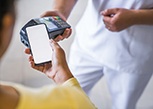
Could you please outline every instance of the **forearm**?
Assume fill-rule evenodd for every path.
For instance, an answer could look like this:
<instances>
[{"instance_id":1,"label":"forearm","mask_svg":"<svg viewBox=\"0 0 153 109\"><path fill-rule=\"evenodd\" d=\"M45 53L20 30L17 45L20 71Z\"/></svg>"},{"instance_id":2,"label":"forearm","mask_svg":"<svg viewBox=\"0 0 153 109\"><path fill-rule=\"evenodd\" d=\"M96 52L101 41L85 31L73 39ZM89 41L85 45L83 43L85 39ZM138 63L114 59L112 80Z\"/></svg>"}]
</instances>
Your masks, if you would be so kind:
<instances>
[{"instance_id":1,"label":"forearm","mask_svg":"<svg viewBox=\"0 0 153 109\"><path fill-rule=\"evenodd\" d=\"M78 1L76 0L54 0L54 8L53 9L62 13L65 17L67 19L71 12L71 11L76 3Z\"/></svg>"},{"instance_id":2,"label":"forearm","mask_svg":"<svg viewBox=\"0 0 153 109\"><path fill-rule=\"evenodd\" d=\"M134 14L133 24L135 25L139 24L138 25L140 24L145 25L153 25L153 9L145 9L143 10L133 10Z\"/></svg>"}]
</instances>

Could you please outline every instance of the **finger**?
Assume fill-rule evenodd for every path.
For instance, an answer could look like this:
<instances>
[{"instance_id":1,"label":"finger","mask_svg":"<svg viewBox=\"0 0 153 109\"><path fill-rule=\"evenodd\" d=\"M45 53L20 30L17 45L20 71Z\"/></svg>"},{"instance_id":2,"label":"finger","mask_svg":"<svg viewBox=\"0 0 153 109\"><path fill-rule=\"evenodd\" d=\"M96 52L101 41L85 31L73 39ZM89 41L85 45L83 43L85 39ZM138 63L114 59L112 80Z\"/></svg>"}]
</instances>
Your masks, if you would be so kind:
<instances>
[{"instance_id":1,"label":"finger","mask_svg":"<svg viewBox=\"0 0 153 109\"><path fill-rule=\"evenodd\" d=\"M105 27L106 27L109 31L110 27L106 25Z\"/></svg>"},{"instance_id":2,"label":"finger","mask_svg":"<svg viewBox=\"0 0 153 109\"><path fill-rule=\"evenodd\" d=\"M68 38L72 33L72 29L70 28L69 27L69 31L70 29L68 37L65 38Z\"/></svg>"},{"instance_id":3,"label":"finger","mask_svg":"<svg viewBox=\"0 0 153 109\"><path fill-rule=\"evenodd\" d=\"M109 23L103 20L104 24L108 26L111 25Z\"/></svg>"},{"instance_id":4,"label":"finger","mask_svg":"<svg viewBox=\"0 0 153 109\"><path fill-rule=\"evenodd\" d=\"M107 30L112 30L112 25L108 24L105 24L105 28L109 29Z\"/></svg>"},{"instance_id":5,"label":"finger","mask_svg":"<svg viewBox=\"0 0 153 109\"><path fill-rule=\"evenodd\" d=\"M64 38L68 38L71 34L71 29L67 28L62 35Z\"/></svg>"},{"instance_id":6,"label":"finger","mask_svg":"<svg viewBox=\"0 0 153 109\"><path fill-rule=\"evenodd\" d=\"M29 61L34 61L33 56L29 56Z\"/></svg>"},{"instance_id":7,"label":"finger","mask_svg":"<svg viewBox=\"0 0 153 109\"><path fill-rule=\"evenodd\" d=\"M116 32L116 31L113 27L107 26L105 26L108 30L112 32Z\"/></svg>"},{"instance_id":8,"label":"finger","mask_svg":"<svg viewBox=\"0 0 153 109\"><path fill-rule=\"evenodd\" d=\"M51 68L51 62L49 63L44 64L44 67L43 72L46 73L46 71L49 71L47 70Z\"/></svg>"},{"instance_id":9,"label":"finger","mask_svg":"<svg viewBox=\"0 0 153 109\"><path fill-rule=\"evenodd\" d=\"M111 17L117 13L119 9L118 8L115 8L111 9L107 9L101 12L102 15L105 16L110 16Z\"/></svg>"},{"instance_id":10,"label":"finger","mask_svg":"<svg viewBox=\"0 0 153 109\"><path fill-rule=\"evenodd\" d=\"M53 49L53 51L57 49L58 48L60 48L60 45L58 43L51 39L50 41L52 49Z\"/></svg>"},{"instance_id":11,"label":"finger","mask_svg":"<svg viewBox=\"0 0 153 109\"><path fill-rule=\"evenodd\" d=\"M30 63L32 68L39 71L43 72L44 66L45 65L36 66L34 62L32 60Z\"/></svg>"},{"instance_id":12,"label":"finger","mask_svg":"<svg viewBox=\"0 0 153 109\"><path fill-rule=\"evenodd\" d=\"M35 67L34 61L30 61L30 64L32 68L36 68Z\"/></svg>"},{"instance_id":13,"label":"finger","mask_svg":"<svg viewBox=\"0 0 153 109\"><path fill-rule=\"evenodd\" d=\"M60 35L58 35L54 40L57 42L64 39L64 37Z\"/></svg>"},{"instance_id":14,"label":"finger","mask_svg":"<svg viewBox=\"0 0 153 109\"><path fill-rule=\"evenodd\" d=\"M73 31L69 28L67 28L62 35L57 36L54 40L57 42L65 39L66 38L67 38L71 35L71 31Z\"/></svg>"},{"instance_id":15,"label":"finger","mask_svg":"<svg viewBox=\"0 0 153 109\"><path fill-rule=\"evenodd\" d=\"M27 54L31 54L31 52L29 48L26 48L24 52Z\"/></svg>"},{"instance_id":16,"label":"finger","mask_svg":"<svg viewBox=\"0 0 153 109\"><path fill-rule=\"evenodd\" d=\"M102 18L104 19L103 20L106 25L109 25L111 20L111 17L106 16Z\"/></svg>"},{"instance_id":17,"label":"finger","mask_svg":"<svg viewBox=\"0 0 153 109\"><path fill-rule=\"evenodd\" d=\"M40 71L38 67L35 65L34 61L30 61L30 64L32 68Z\"/></svg>"},{"instance_id":18,"label":"finger","mask_svg":"<svg viewBox=\"0 0 153 109\"><path fill-rule=\"evenodd\" d=\"M55 42L59 42L60 40L57 38L54 39Z\"/></svg>"}]
</instances>

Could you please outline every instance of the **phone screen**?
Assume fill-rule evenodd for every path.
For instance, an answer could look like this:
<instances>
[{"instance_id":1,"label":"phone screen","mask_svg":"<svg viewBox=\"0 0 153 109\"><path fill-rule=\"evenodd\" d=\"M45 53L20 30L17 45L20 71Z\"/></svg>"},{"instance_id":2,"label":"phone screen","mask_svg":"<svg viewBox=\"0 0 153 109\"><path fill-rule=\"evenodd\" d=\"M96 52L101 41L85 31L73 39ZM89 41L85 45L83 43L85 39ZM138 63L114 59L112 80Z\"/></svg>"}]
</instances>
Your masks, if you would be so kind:
<instances>
[{"instance_id":1,"label":"phone screen","mask_svg":"<svg viewBox=\"0 0 153 109\"><path fill-rule=\"evenodd\" d=\"M29 42L30 44L31 51L34 59L34 61L36 65L38 64L47 63L45 62L50 62L52 59L52 49L49 42L49 38L46 28L45 24L41 24L39 25L28 27L26 29L27 33Z\"/></svg>"}]
</instances>

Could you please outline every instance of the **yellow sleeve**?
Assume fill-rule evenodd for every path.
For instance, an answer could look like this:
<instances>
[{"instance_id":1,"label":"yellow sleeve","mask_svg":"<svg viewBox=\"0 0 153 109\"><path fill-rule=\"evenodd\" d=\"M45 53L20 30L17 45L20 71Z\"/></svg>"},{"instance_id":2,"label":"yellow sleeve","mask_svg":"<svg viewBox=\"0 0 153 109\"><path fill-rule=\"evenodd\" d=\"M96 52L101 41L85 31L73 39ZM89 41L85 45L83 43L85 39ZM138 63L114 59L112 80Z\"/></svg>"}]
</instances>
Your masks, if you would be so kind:
<instances>
[{"instance_id":1,"label":"yellow sleeve","mask_svg":"<svg viewBox=\"0 0 153 109\"><path fill-rule=\"evenodd\" d=\"M18 85L14 84L13 87L18 91L20 95L20 99L18 105L16 109L95 109L94 105L93 105L89 99L80 87L80 86L76 79L75 78L71 78L63 84L58 86L46 86L42 88L36 89L32 88L28 88L21 85Z\"/></svg>"},{"instance_id":2,"label":"yellow sleeve","mask_svg":"<svg viewBox=\"0 0 153 109\"><path fill-rule=\"evenodd\" d=\"M62 84L63 86L74 87L72 86L79 88L81 88L80 85L76 79L77 78L70 78L70 79L66 81Z\"/></svg>"}]
</instances>

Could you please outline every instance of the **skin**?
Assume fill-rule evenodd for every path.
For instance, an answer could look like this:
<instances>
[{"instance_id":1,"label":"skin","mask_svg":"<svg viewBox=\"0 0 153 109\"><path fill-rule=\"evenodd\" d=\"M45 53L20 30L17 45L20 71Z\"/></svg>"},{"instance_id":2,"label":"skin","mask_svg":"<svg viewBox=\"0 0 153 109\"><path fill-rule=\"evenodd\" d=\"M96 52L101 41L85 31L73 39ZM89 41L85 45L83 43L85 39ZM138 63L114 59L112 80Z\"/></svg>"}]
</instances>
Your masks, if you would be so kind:
<instances>
[{"instance_id":1,"label":"skin","mask_svg":"<svg viewBox=\"0 0 153 109\"><path fill-rule=\"evenodd\" d=\"M12 13L7 13L4 17L2 23L3 28L0 31L0 41L1 39L0 48L0 57L1 59L3 55L7 49L12 38L13 29L15 20L14 14ZM9 86L0 85L0 109L15 109L15 108L17 105L19 99L19 95L15 89ZM5 105L7 104L9 103L9 105Z\"/></svg>"},{"instance_id":2,"label":"skin","mask_svg":"<svg viewBox=\"0 0 153 109\"><path fill-rule=\"evenodd\" d=\"M9 86L0 85L0 109L15 109L18 103L19 99L19 93L13 88ZM8 104L9 103L9 105L5 105Z\"/></svg>"},{"instance_id":3,"label":"skin","mask_svg":"<svg viewBox=\"0 0 153 109\"><path fill-rule=\"evenodd\" d=\"M121 8L114 8L112 9L108 9L101 12L102 17L103 15L103 20L106 28L111 31L114 32L118 32L123 30L131 26L136 25L153 25L153 16L152 12L153 14L153 9L139 10L132 10Z\"/></svg>"}]
</instances>

